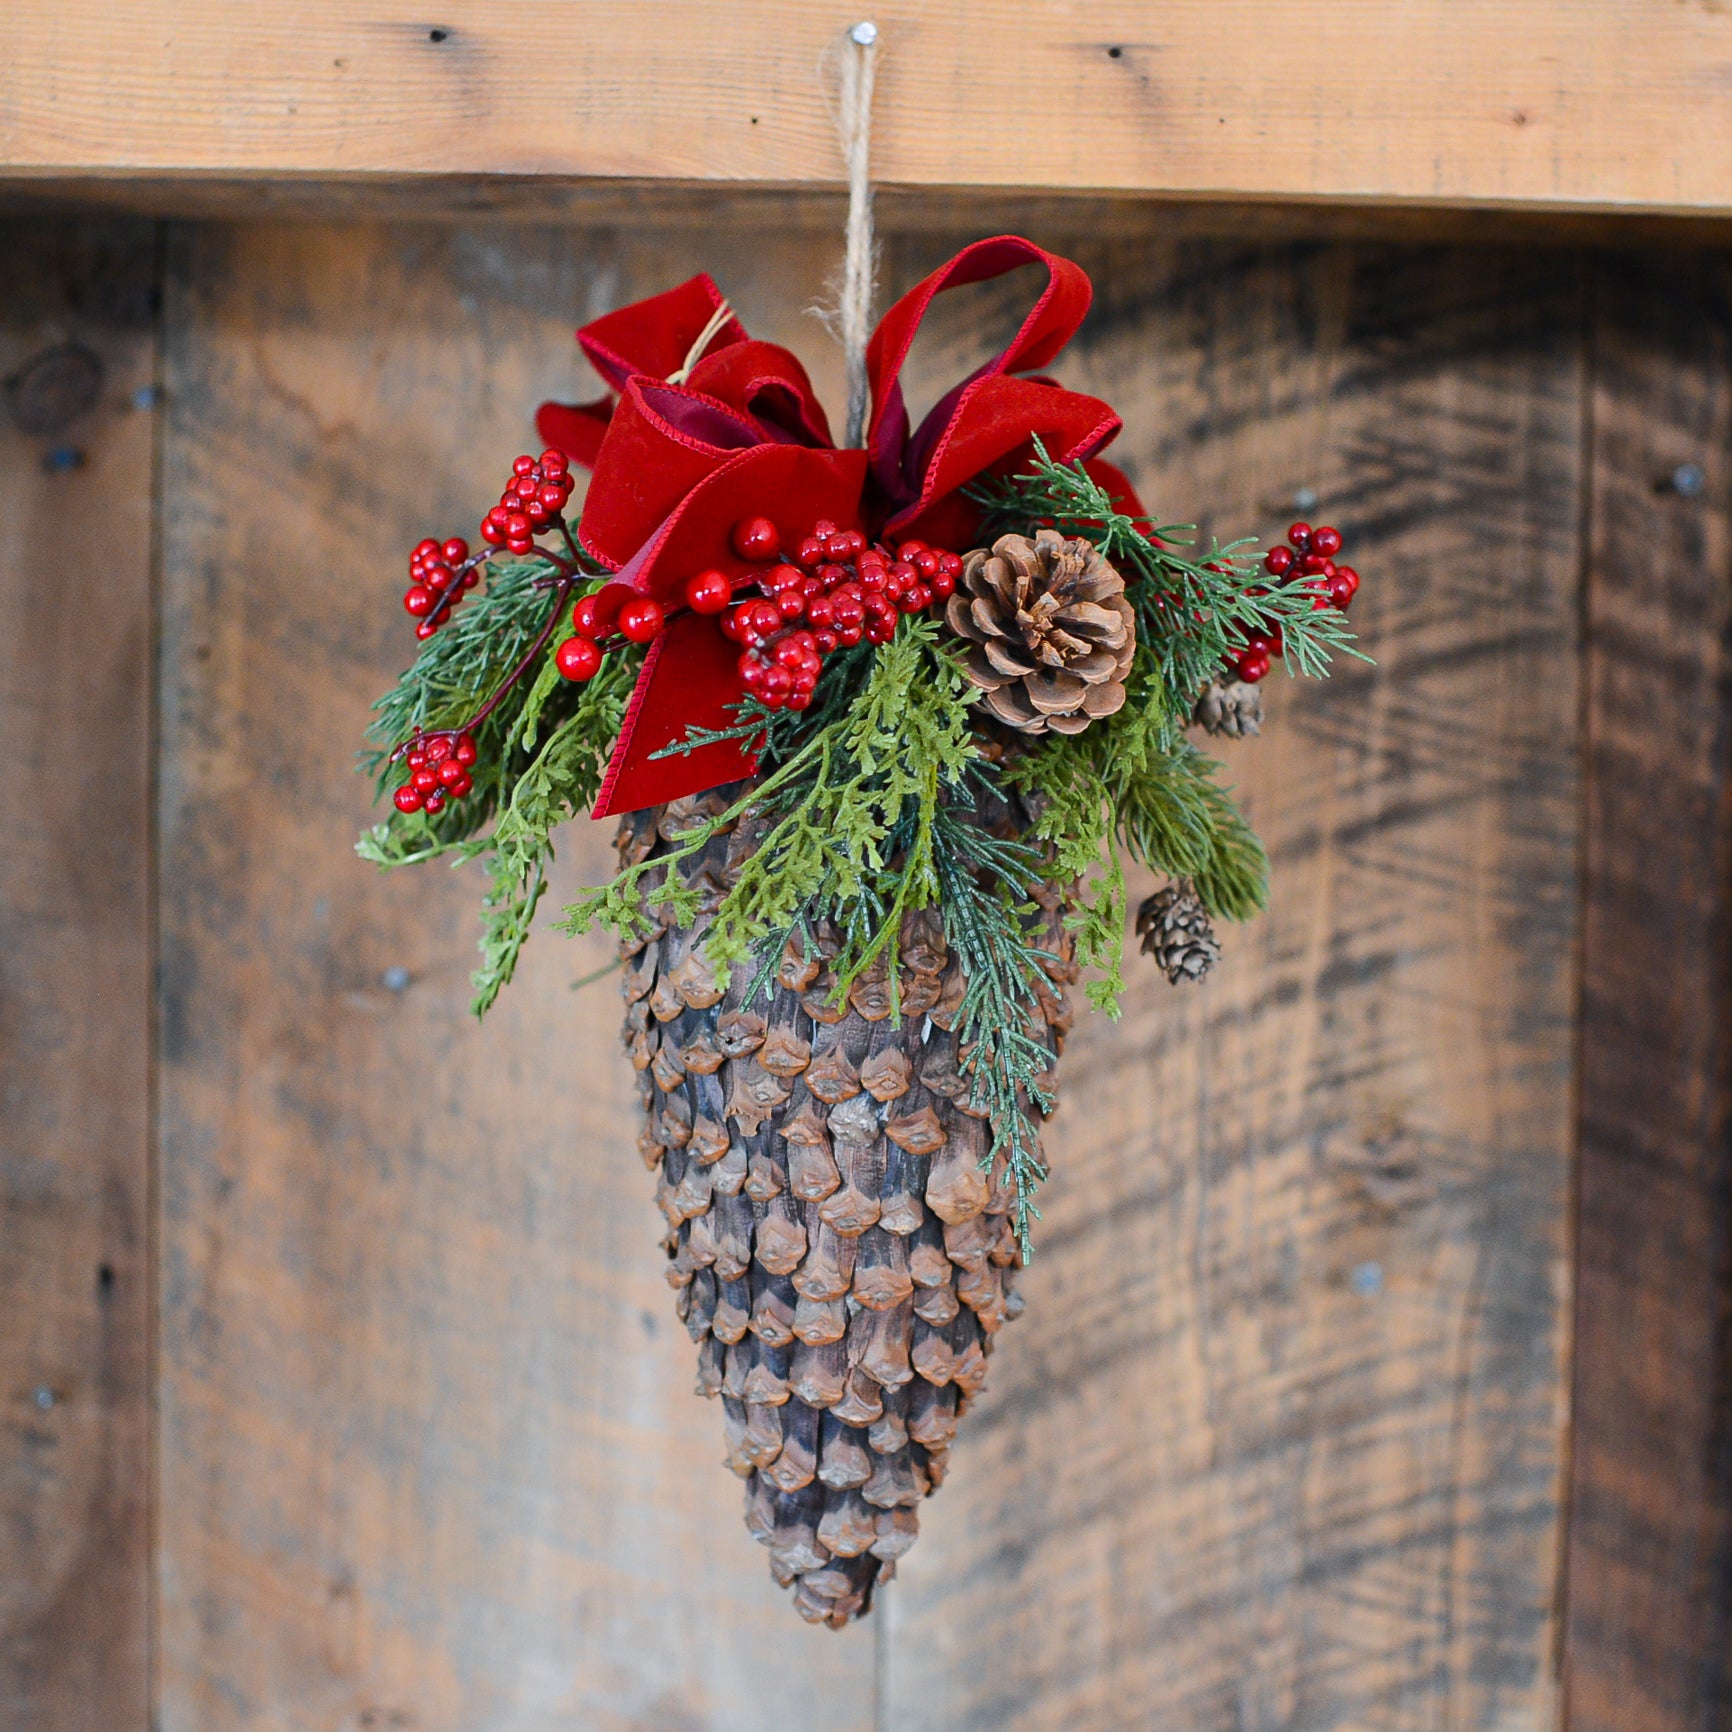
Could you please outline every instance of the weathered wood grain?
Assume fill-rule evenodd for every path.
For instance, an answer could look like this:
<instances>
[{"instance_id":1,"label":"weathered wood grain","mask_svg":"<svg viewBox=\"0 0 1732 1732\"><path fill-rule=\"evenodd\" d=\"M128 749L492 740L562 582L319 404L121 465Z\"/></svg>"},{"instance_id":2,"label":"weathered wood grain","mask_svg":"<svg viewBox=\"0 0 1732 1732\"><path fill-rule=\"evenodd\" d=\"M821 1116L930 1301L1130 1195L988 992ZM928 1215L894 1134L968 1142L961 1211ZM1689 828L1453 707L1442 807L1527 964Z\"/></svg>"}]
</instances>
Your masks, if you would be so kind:
<instances>
[{"instance_id":1,"label":"weathered wood grain","mask_svg":"<svg viewBox=\"0 0 1732 1732\"><path fill-rule=\"evenodd\" d=\"M1732 1723L1732 1160L1728 1147L1729 930L1728 635L1732 418L1732 276L1722 255L1610 257L1597 269L1587 619L1587 810L1581 1073L1577 1354L1566 1648L1569 1732L1680 1732Z\"/></svg>"},{"instance_id":2,"label":"weathered wood grain","mask_svg":"<svg viewBox=\"0 0 1732 1732\"><path fill-rule=\"evenodd\" d=\"M822 354L830 345L803 314L835 252L760 236L261 228L180 232L169 263L163 499L161 1717L163 1731L322 1727L663 1729L865 1728L872 1723L872 1632L817 1638L791 1615L744 1531L714 1407L693 1397L690 1350L658 1271L660 1222L637 1152L633 1074L619 1049L614 985L570 989L607 951L546 935L485 1027L466 1014L479 880L434 869L383 879L350 853L369 800L351 765L368 709L414 648L398 599L405 552L426 529L472 534L544 396L593 390L570 334L576 320L708 264L753 326ZM577 823L554 895L611 870L611 826ZM834 398L839 367L816 368Z\"/></svg>"},{"instance_id":3,"label":"weathered wood grain","mask_svg":"<svg viewBox=\"0 0 1732 1732\"><path fill-rule=\"evenodd\" d=\"M1272 681L1269 727L1230 752L1232 772L1275 856L1275 903L1264 920L1227 934L1227 961L1203 988L1175 992L1141 963L1120 1027L1084 1020L1066 1057L1049 1189L1021 1336L994 1360L991 1388L888 1602L884 1716L896 1728L1183 1728L1188 1732L1551 1727L1565 1428L1576 834L1576 576L1582 398L1581 307L1573 261L1506 253L1224 246L1085 251L1101 295L1066 379L1111 395L1130 429L1119 447L1157 511L1222 533L1279 531L1309 487L1367 579L1354 613L1378 667L1345 669L1326 690Z\"/></svg>"},{"instance_id":4,"label":"weathered wood grain","mask_svg":"<svg viewBox=\"0 0 1732 1732\"><path fill-rule=\"evenodd\" d=\"M0 682L8 820L0 855L0 1479L0 1724L37 1732L143 1732L148 1723L149 1361L148 1193L151 936L149 850L150 503L154 415L147 395L155 369L155 235L149 224L7 224L0 232L6 282L0 298ZM62 353L59 390L44 352L75 342L101 366Z\"/></svg>"},{"instance_id":5,"label":"weathered wood grain","mask_svg":"<svg viewBox=\"0 0 1732 1732\"><path fill-rule=\"evenodd\" d=\"M871 10L883 33L874 170L884 184L1150 191L1223 200L1255 198L1732 212L1732 121L1720 96L1732 55L1732 20L1719 5L1657 0L1438 0L1392 7L1380 0L1095 0L978 0L964 8L885 0ZM549 175L836 185L842 178L821 60L859 11L805 0L762 0L720 7L697 0L602 0L526 13L508 0L449 0L436 16L398 0L357 8L345 0L309 0L279 13L174 0L12 0L0 18L0 175L292 177Z\"/></svg>"}]
</instances>

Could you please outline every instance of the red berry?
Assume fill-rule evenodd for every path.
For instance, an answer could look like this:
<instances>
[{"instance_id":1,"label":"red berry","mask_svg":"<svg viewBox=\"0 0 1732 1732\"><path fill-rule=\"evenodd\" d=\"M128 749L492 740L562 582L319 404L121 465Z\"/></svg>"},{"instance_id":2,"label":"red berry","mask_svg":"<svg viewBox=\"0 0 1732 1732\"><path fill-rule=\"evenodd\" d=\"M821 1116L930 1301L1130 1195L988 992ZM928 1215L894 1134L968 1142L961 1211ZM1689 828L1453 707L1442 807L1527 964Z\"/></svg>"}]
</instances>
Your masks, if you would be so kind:
<instances>
[{"instance_id":1,"label":"red berry","mask_svg":"<svg viewBox=\"0 0 1732 1732\"><path fill-rule=\"evenodd\" d=\"M750 604L743 612L745 624L760 637L766 637L780 629L783 617L776 605L764 599Z\"/></svg>"},{"instance_id":2,"label":"red berry","mask_svg":"<svg viewBox=\"0 0 1732 1732\"><path fill-rule=\"evenodd\" d=\"M1244 656L1238 664L1238 677L1248 683L1258 683L1269 673L1270 663L1268 655L1263 653Z\"/></svg>"},{"instance_id":3,"label":"red berry","mask_svg":"<svg viewBox=\"0 0 1732 1732\"><path fill-rule=\"evenodd\" d=\"M1326 593L1331 604L1339 610L1346 611L1352 599L1356 586L1347 580L1339 569L1326 585Z\"/></svg>"},{"instance_id":4,"label":"red berry","mask_svg":"<svg viewBox=\"0 0 1732 1732\"><path fill-rule=\"evenodd\" d=\"M419 750L412 750L406 756L406 765L411 772L423 767L428 761L425 751Z\"/></svg>"},{"instance_id":5,"label":"red berry","mask_svg":"<svg viewBox=\"0 0 1732 1732\"><path fill-rule=\"evenodd\" d=\"M801 645L791 636L779 641L773 648L772 655L774 665L792 670L802 665L805 660L805 653Z\"/></svg>"},{"instance_id":6,"label":"red berry","mask_svg":"<svg viewBox=\"0 0 1732 1732\"><path fill-rule=\"evenodd\" d=\"M569 465L567 456L562 450L555 448L548 448L543 451L540 458L540 465L544 471L555 474L565 474Z\"/></svg>"},{"instance_id":7,"label":"red berry","mask_svg":"<svg viewBox=\"0 0 1732 1732\"><path fill-rule=\"evenodd\" d=\"M1307 553L1300 562L1300 569L1304 574L1314 576L1322 573L1328 562L1322 555L1315 553Z\"/></svg>"},{"instance_id":8,"label":"red berry","mask_svg":"<svg viewBox=\"0 0 1732 1732\"><path fill-rule=\"evenodd\" d=\"M414 550L413 556L424 561L439 556L440 550L440 543L432 538L427 538L418 543Z\"/></svg>"},{"instance_id":9,"label":"red berry","mask_svg":"<svg viewBox=\"0 0 1732 1732\"><path fill-rule=\"evenodd\" d=\"M439 787L438 771L430 767L424 767L414 772L411 785L423 793L431 792Z\"/></svg>"},{"instance_id":10,"label":"red berry","mask_svg":"<svg viewBox=\"0 0 1732 1732\"><path fill-rule=\"evenodd\" d=\"M1303 552L1308 548L1311 535L1311 528L1307 523L1300 521L1291 524L1287 532L1287 539L1296 550Z\"/></svg>"},{"instance_id":11,"label":"red berry","mask_svg":"<svg viewBox=\"0 0 1732 1732\"><path fill-rule=\"evenodd\" d=\"M827 519L820 519L814 524L812 534L821 540L836 532L837 527L835 523Z\"/></svg>"},{"instance_id":12,"label":"red berry","mask_svg":"<svg viewBox=\"0 0 1732 1732\"><path fill-rule=\"evenodd\" d=\"M592 678L602 665L602 654L595 644L586 637L574 636L561 643L555 654L557 672L567 680L579 682Z\"/></svg>"},{"instance_id":13,"label":"red berry","mask_svg":"<svg viewBox=\"0 0 1732 1732\"><path fill-rule=\"evenodd\" d=\"M1293 564L1294 553L1288 546L1278 546L1268 551L1264 561L1266 570L1272 575L1278 577L1285 575Z\"/></svg>"},{"instance_id":14,"label":"red berry","mask_svg":"<svg viewBox=\"0 0 1732 1732\"><path fill-rule=\"evenodd\" d=\"M423 796L411 783L397 789L393 797L397 809L405 813L411 813L421 810L423 803Z\"/></svg>"},{"instance_id":15,"label":"red berry","mask_svg":"<svg viewBox=\"0 0 1732 1732\"><path fill-rule=\"evenodd\" d=\"M527 533L521 536L509 536L506 544L510 552L519 555L527 555L534 544Z\"/></svg>"},{"instance_id":16,"label":"red berry","mask_svg":"<svg viewBox=\"0 0 1732 1732\"><path fill-rule=\"evenodd\" d=\"M410 614L418 617L426 615L435 605L436 598L431 590L421 584L410 588L404 595L403 605Z\"/></svg>"},{"instance_id":17,"label":"red berry","mask_svg":"<svg viewBox=\"0 0 1732 1732\"><path fill-rule=\"evenodd\" d=\"M1320 526L1312 531L1310 539L1311 550L1330 559L1342 549L1342 538L1339 532L1331 526Z\"/></svg>"},{"instance_id":18,"label":"red berry","mask_svg":"<svg viewBox=\"0 0 1732 1732\"><path fill-rule=\"evenodd\" d=\"M454 566L460 564L468 557L469 549L467 541L460 537L452 537L445 542L441 550L442 557L448 563Z\"/></svg>"},{"instance_id":19,"label":"red berry","mask_svg":"<svg viewBox=\"0 0 1732 1732\"><path fill-rule=\"evenodd\" d=\"M450 788L465 778L464 768L453 759L447 759L440 764L437 772L439 780L445 787Z\"/></svg>"},{"instance_id":20,"label":"red berry","mask_svg":"<svg viewBox=\"0 0 1732 1732\"><path fill-rule=\"evenodd\" d=\"M599 594L591 594L580 598L573 606L573 628L578 634L591 639L604 635L606 628L605 616L601 608Z\"/></svg>"},{"instance_id":21,"label":"red berry","mask_svg":"<svg viewBox=\"0 0 1732 1732\"><path fill-rule=\"evenodd\" d=\"M953 552L946 551L940 554L939 561L940 571L953 581L961 575L964 562L960 556Z\"/></svg>"},{"instance_id":22,"label":"red berry","mask_svg":"<svg viewBox=\"0 0 1732 1732\"><path fill-rule=\"evenodd\" d=\"M909 588L903 598L903 607L909 611L923 611L931 605L933 598L931 589L925 583L917 583Z\"/></svg>"},{"instance_id":23,"label":"red berry","mask_svg":"<svg viewBox=\"0 0 1732 1732\"><path fill-rule=\"evenodd\" d=\"M471 590L478 586L480 579L479 569L471 567L463 576L460 587L466 591Z\"/></svg>"},{"instance_id":24,"label":"red berry","mask_svg":"<svg viewBox=\"0 0 1732 1732\"><path fill-rule=\"evenodd\" d=\"M438 628L432 620L423 620L416 626L416 634L418 638L424 640L430 637Z\"/></svg>"},{"instance_id":25,"label":"red berry","mask_svg":"<svg viewBox=\"0 0 1732 1732\"><path fill-rule=\"evenodd\" d=\"M684 589L688 605L697 613L710 615L723 613L732 599L732 584L725 574L717 570L707 570L690 579Z\"/></svg>"},{"instance_id":26,"label":"red berry","mask_svg":"<svg viewBox=\"0 0 1732 1732\"><path fill-rule=\"evenodd\" d=\"M435 736L426 743L425 755L428 762L436 766L442 763L452 755L453 741L447 736Z\"/></svg>"},{"instance_id":27,"label":"red berry","mask_svg":"<svg viewBox=\"0 0 1732 1732\"><path fill-rule=\"evenodd\" d=\"M490 545L495 546L502 545L506 539L506 533L503 527L490 512L480 527L481 537Z\"/></svg>"},{"instance_id":28,"label":"red berry","mask_svg":"<svg viewBox=\"0 0 1732 1732\"><path fill-rule=\"evenodd\" d=\"M813 628L829 627L835 617L835 603L832 597L825 595L818 595L808 601L806 607L806 617Z\"/></svg>"},{"instance_id":29,"label":"red berry","mask_svg":"<svg viewBox=\"0 0 1732 1732\"><path fill-rule=\"evenodd\" d=\"M765 698L773 702L785 698L791 693L793 684L792 677L786 668L778 665L768 667L762 677L761 684Z\"/></svg>"},{"instance_id":30,"label":"red berry","mask_svg":"<svg viewBox=\"0 0 1732 1732\"><path fill-rule=\"evenodd\" d=\"M475 764L478 755L475 741L471 735L463 734L458 737L452 754L455 761L466 767Z\"/></svg>"},{"instance_id":31,"label":"red berry","mask_svg":"<svg viewBox=\"0 0 1732 1732\"><path fill-rule=\"evenodd\" d=\"M424 809L430 814L436 815L443 807L445 803L444 793L438 789L426 795Z\"/></svg>"},{"instance_id":32,"label":"red berry","mask_svg":"<svg viewBox=\"0 0 1732 1732\"><path fill-rule=\"evenodd\" d=\"M823 542L814 536L808 536L800 544L794 561L804 567L813 568L825 558Z\"/></svg>"},{"instance_id":33,"label":"red berry","mask_svg":"<svg viewBox=\"0 0 1732 1732\"><path fill-rule=\"evenodd\" d=\"M814 632L815 649L822 655L826 655L835 649L839 640L835 632L826 628L821 628Z\"/></svg>"},{"instance_id":34,"label":"red berry","mask_svg":"<svg viewBox=\"0 0 1732 1732\"><path fill-rule=\"evenodd\" d=\"M741 520L734 527L731 540L735 551L743 558L756 561L772 560L781 548L780 536L776 526L769 518L759 516Z\"/></svg>"},{"instance_id":35,"label":"red berry","mask_svg":"<svg viewBox=\"0 0 1732 1732\"><path fill-rule=\"evenodd\" d=\"M532 526L529 517L521 511L513 511L507 515L505 527L509 539L520 539L528 537Z\"/></svg>"},{"instance_id":36,"label":"red berry","mask_svg":"<svg viewBox=\"0 0 1732 1732\"><path fill-rule=\"evenodd\" d=\"M838 591L831 598L835 621L839 632L860 627L865 617L865 606L860 594L850 587Z\"/></svg>"},{"instance_id":37,"label":"red berry","mask_svg":"<svg viewBox=\"0 0 1732 1732\"><path fill-rule=\"evenodd\" d=\"M799 589L785 589L777 596L775 604L783 620L790 622L797 620L806 612L807 605L804 596Z\"/></svg>"},{"instance_id":38,"label":"red berry","mask_svg":"<svg viewBox=\"0 0 1732 1732\"><path fill-rule=\"evenodd\" d=\"M523 454L514 459L512 467L514 475L521 477L528 475L537 467L535 459L527 454Z\"/></svg>"},{"instance_id":39,"label":"red berry","mask_svg":"<svg viewBox=\"0 0 1732 1732\"><path fill-rule=\"evenodd\" d=\"M899 566L891 570L884 584L883 593L891 602L901 603L910 591L917 586L916 580L903 575L903 568Z\"/></svg>"},{"instance_id":40,"label":"red berry","mask_svg":"<svg viewBox=\"0 0 1732 1732\"><path fill-rule=\"evenodd\" d=\"M638 597L627 601L620 609L616 622L619 630L629 641L640 644L650 642L661 630L665 621L662 606L652 598Z\"/></svg>"},{"instance_id":41,"label":"red berry","mask_svg":"<svg viewBox=\"0 0 1732 1732\"><path fill-rule=\"evenodd\" d=\"M780 563L773 566L760 578L760 587L768 594L774 595L789 589L801 589L806 581L805 575L796 565Z\"/></svg>"},{"instance_id":42,"label":"red berry","mask_svg":"<svg viewBox=\"0 0 1732 1732\"><path fill-rule=\"evenodd\" d=\"M450 786L449 793L452 798L461 798L467 795L474 786L473 779L468 773L464 773L459 779Z\"/></svg>"},{"instance_id":43,"label":"red berry","mask_svg":"<svg viewBox=\"0 0 1732 1732\"><path fill-rule=\"evenodd\" d=\"M955 585L955 576L948 571L941 569L929 581L929 586L934 596L939 599L946 599L954 593Z\"/></svg>"}]
</instances>

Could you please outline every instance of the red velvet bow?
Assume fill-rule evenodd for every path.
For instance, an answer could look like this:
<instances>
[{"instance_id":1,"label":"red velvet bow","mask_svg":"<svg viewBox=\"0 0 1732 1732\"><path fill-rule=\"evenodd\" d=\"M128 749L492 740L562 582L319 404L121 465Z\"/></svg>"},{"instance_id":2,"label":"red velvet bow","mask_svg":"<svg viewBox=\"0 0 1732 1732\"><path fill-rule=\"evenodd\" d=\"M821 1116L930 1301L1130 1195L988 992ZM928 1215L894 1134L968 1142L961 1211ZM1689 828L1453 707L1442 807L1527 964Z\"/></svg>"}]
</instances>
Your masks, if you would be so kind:
<instances>
[{"instance_id":1,"label":"red velvet bow","mask_svg":"<svg viewBox=\"0 0 1732 1732\"><path fill-rule=\"evenodd\" d=\"M873 409L865 451L836 449L804 368L788 349L749 338L707 274L606 315L577 332L585 354L617 393L586 405L543 404L536 422L542 439L593 470L578 532L587 551L617 575L603 596L647 595L677 609L692 575L714 567L739 580L755 568L732 548L732 528L746 517L767 516L792 547L821 519L900 540L916 537L962 552L971 544L981 513L960 491L970 483L1023 466L1037 435L1061 462L1092 459L1122 425L1107 403L1013 371L1046 365L1073 335L1090 305L1092 289L1082 268L1016 237L1000 237L972 244L896 303L880 324L867 351ZM662 802L750 774L755 760L731 741L660 760L652 754L685 737L689 727L726 728L741 697L737 646L723 634L715 616L680 611L651 645L592 813L599 818ZM988 280L1030 262L1045 266L1048 281L1009 347L947 393L912 433L899 379L902 368L932 298L947 289ZM1091 460L1089 469L1134 511L1141 510L1120 472ZM714 332L695 361L691 352L712 325Z\"/></svg>"}]
</instances>

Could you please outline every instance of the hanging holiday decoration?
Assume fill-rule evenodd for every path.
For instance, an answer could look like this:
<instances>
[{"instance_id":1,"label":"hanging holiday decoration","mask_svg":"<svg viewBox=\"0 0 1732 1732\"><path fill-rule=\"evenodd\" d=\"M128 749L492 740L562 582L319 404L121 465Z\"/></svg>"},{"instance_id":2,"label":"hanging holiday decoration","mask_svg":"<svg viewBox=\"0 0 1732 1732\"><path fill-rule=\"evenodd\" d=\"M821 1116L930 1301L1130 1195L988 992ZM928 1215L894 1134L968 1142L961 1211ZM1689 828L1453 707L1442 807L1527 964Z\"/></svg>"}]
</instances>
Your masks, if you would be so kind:
<instances>
[{"instance_id":1,"label":"hanging holiday decoration","mask_svg":"<svg viewBox=\"0 0 1732 1732\"><path fill-rule=\"evenodd\" d=\"M473 553L461 538L419 544L403 601L423 645L377 713L370 764L393 811L360 845L379 865L477 857L490 865L475 1008L483 1013L510 978L545 886L557 825L582 813L619 819L619 873L566 910L564 929L616 933L644 1123L638 1143L663 1215L666 1274L697 1351L699 1393L720 1400L729 1466L747 1483L746 1519L805 1618L839 1627L863 1611L915 1537L919 1502L941 1483L959 1421L982 1387L995 1334L1023 1305L1014 1279L1029 1255L1071 983L1115 1015L1126 914L1124 856L1170 881L1137 915L1144 948L1174 983L1198 980L1219 956L1213 921L1246 919L1265 901L1266 856L1187 729L1256 734L1259 685L1274 663L1314 676L1351 643L1345 616L1358 585L1334 528L1299 525L1262 559L1244 542L1193 550L1184 530L1157 524L1101 452L1121 427L1110 405L1041 376L1083 320L1092 290L1080 267L1017 237L970 245L891 308L864 351L870 410L863 449L837 449L803 367L787 349L750 338L707 275L598 319L578 339L611 389L600 403L541 409L542 455L519 457ZM1013 340L912 427L899 378L934 297L1032 263L1045 282ZM593 471L575 521L573 466Z\"/></svg>"}]
</instances>

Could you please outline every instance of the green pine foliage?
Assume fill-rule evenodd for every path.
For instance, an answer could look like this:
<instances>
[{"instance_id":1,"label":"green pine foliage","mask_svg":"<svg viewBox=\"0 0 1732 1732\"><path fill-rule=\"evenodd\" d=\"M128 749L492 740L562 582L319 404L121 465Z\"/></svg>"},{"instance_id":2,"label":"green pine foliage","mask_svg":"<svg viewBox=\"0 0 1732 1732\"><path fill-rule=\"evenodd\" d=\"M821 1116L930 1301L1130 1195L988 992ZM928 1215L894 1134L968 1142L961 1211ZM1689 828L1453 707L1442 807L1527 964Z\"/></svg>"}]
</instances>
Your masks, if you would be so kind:
<instances>
[{"instance_id":1,"label":"green pine foliage","mask_svg":"<svg viewBox=\"0 0 1732 1732\"><path fill-rule=\"evenodd\" d=\"M1028 472L979 491L991 535L1046 524L1093 540L1125 577L1139 632L1123 709L1071 736L1049 734L986 745L974 688L941 617L905 616L888 644L837 650L804 713L742 699L730 728L692 731L669 754L732 738L758 754L758 776L725 812L696 824L671 851L581 893L558 924L572 934L602 925L622 935L647 932L653 908L686 925L698 918L698 896L676 870L720 830L747 821L763 834L712 918L704 948L718 970L754 963L752 995L767 989L787 940L825 923L838 936L837 995L882 958L894 991L900 928L905 913L937 903L968 980L955 1028L970 1056L970 1082L1016 1185L1015 1226L1026 1258L1042 1167L1037 1133L1049 1061L1037 991L1052 956L1040 948L1037 890L1045 879L1071 896L1070 926L1094 1006L1117 1015L1127 910L1126 859L1167 878L1188 880L1215 916L1243 921L1266 904L1268 859L1211 762L1184 732L1198 693L1250 635L1280 625L1289 672L1322 675L1335 652L1354 652L1344 617L1298 586L1275 585L1243 542L1187 559L1181 530L1130 519L1079 466L1054 463L1039 447ZM533 559L496 562L487 588L429 641L397 687L379 703L364 763L387 798L404 778L389 753L418 731L461 726L522 662L521 676L477 730L476 792L435 817L394 812L357 845L378 866L484 859L489 872L473 1008L483 1015L511 977L544 893L557 827L593 804L643 657L640 649L611 651L594 680L576 686L559 678L549 645L526 662L550 618L550 565ZM1011 802L1034 816L1021 840L996 835L982 817Z\"/></svg>"}]
</instances>

